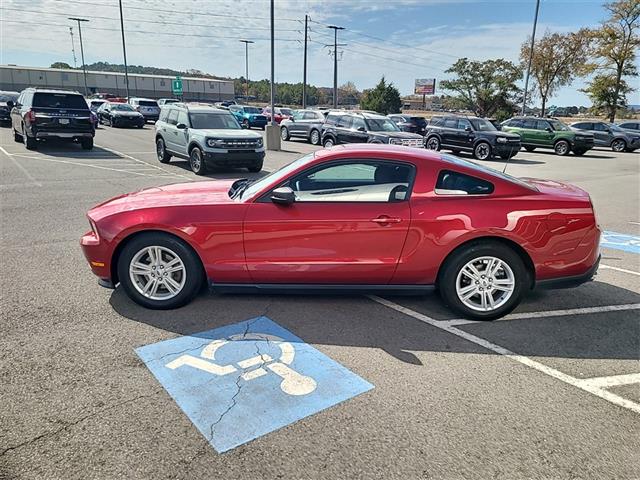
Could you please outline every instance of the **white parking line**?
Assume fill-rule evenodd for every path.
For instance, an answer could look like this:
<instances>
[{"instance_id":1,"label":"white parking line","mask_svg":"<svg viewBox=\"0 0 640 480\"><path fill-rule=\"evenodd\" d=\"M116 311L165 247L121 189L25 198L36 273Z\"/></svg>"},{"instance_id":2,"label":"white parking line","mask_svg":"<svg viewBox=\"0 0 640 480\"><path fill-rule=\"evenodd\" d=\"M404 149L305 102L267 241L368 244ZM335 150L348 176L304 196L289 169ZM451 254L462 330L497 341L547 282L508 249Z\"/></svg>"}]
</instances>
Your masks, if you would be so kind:
<instances>
[{"instance_id":1,"label":"white parking line","mask_svg":"<svg viewBox=\"0 0 640 480\"><path fill-rule=\"evenodd\" d=\"M163 174L149 174L141 173L129 170L108 167L90 164L50 158L44 157L29 157L38 160L55 163L59 163L98 169L130 174L135 175L151 177L158 176L167 176L165 171L162 170Z\"/></svg>"},{"instance_id":2,"label":"white parking line","mask_svg":"<svg viewBox=\"0 0 640 480\"><path fill-rule=\"evenodd\" d=\"M597 377L585 379L581 380L581 383L595 387L602 388L606 388L637 383L640 383L640 373L636 373L634 374L627 374L603 377Z\"/></svg>"},{"instance_id":3,"label":"white parking line","mask_svg":"<svg viewBox=\"0 0 640 480\"><path fill-rule=\"evenodd\" d=\"M505 348L457 328L395 303L376 296L368 296L371 300L437 328L445 331L498 354L509 358L523 365L590 393L611 403L640 414L640 404L621 397L602 388L571 376L522 355L517 354Z\"/></svg>"},{"instance_id":4,"label":"white parking line","mask_svg":"<svg viewBox=\"0 0 640 480\"><path fill-rule=\"evenodd\" d=\"M127 158L144 165L149 166L155 169L171 175L180 177L188 179L189 181L193 181L193 178L188 176L166 170L156 165L154 165L122 152L103 146L99 145L95 145L97 147L122 157Z\"/></svg>"},{"instance_id":5,"label":"white parking line","mask_svg":"<svg viewBox=\"0 0 640 480\"><path fill-rule=\"evenodd\" d=\"M600 265L600 267L599 268L612 270L630 274L640 276L640 272L630 270L606 265Z\"/></svg>"},{"instance_id":6,"label":"white parking line","mask_svg":"<svg viewBox=\"0 0 640 480\"><path fill-rule=\"evenodd\" d=\"M15 166L19 168L26 177L31 181L33 185L40 187L43 185L38 181L21 165L13 158L14 157L2 147L0 145L0 151L2 151L11 161Z\"/></svg>"}]
</instances>

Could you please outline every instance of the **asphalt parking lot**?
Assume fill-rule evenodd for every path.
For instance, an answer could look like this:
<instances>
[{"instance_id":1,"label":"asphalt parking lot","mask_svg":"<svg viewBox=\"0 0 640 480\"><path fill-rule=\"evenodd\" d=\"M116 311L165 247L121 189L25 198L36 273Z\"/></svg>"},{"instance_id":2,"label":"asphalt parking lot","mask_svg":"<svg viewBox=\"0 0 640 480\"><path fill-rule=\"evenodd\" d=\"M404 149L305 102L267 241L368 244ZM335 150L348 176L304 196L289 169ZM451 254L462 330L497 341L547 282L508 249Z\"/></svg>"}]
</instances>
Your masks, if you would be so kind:
<instances>
[{"instance_id":1,"label":"asphalt parking lot","mask_svg":"<svg viewBox=\"0 0 640 480\"><path fill-rule=\"evenodd\" d=\"M590 191L602 230L632 237L608 235L597 279L576 289L534 292L512 315L495 322L472 322L456 318L432 295L424 297L200 295L192 304L175 311L150 311L133 304L119 288L113 291L99 287L78 246L79 237L87 230L86 209L115 195L154 185L203 179L192 174L185 160L162 165L155 158L152 125L141 130L100 127L91 152L74 145L52 143L32 152L14 142L9 128L0 129L1 265L0 408L0 478L14 479L337 478L441 478L632 479L640 477L640 217L640 155L596 149L581 157L522 152L508 164L508 174L572 182ZM373 387L233 448L219 454L184 412L184 406L154 375L134 349L247 321L264 315L309 346ZM227 427L233 433L252 429L258 418L280 415L283 405L274 400L245 406ZM316 148L301 141L283 142L283 152L268 152L264 170L270 171ZM225 408L214 426L239 406L241 385L249 392L258 383L238 383L224 399ZM209 174L210 178L252 177L244 171ZM502 160L485 164L502 169Z\"/></svg>"}]
</instances>

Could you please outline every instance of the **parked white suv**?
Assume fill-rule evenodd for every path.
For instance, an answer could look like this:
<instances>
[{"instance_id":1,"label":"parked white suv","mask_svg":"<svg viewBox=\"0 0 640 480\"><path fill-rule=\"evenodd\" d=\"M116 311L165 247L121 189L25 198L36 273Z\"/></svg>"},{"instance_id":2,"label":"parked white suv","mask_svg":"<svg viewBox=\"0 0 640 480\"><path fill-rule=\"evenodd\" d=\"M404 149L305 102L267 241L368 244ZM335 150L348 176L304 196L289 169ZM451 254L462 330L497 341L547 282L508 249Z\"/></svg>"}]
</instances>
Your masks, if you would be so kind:
<instances>
[{"instance_id":1,"label":"parked white suv","mask_svg":"<svg viewBox=\"0 0 640 480\"><path fill-rule=\"evenodd\" d=\"M198 175L202 175L210 168L246 168L251 172L258 172L262 169L265 153L262 134L242 128L233 115L229 111L202 104L174 103L162 107L159 118L155 125L155 135L157 158L162 163L168 163L172 156L188 159L192 171Z\"/></svg>"},{"instance_id":2,"label":"parked white suv","mask_svg":"<svg viewBox=\"0 0 640 480\"><path fill-rule=\"evenodd\" d=\"M132 105L134 109L141 113L144 117L146 121L152 121L154 122L158 120L160 111L160 108L156 100L144 98L133 97L129 99L128 103Z\"/></svg>"}]
</instances>

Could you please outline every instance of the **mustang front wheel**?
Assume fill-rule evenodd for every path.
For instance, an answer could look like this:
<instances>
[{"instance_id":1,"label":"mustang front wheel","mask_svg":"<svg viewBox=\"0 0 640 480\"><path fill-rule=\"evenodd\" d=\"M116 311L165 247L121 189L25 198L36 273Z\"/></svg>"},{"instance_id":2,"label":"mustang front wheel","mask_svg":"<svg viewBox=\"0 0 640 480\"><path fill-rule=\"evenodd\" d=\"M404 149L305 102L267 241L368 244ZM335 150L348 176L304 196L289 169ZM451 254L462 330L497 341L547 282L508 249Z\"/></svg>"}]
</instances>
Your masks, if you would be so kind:
<instances>
[{"instance_id":1,"label":"mustang front wheel","mask_svg":"<svg viewBox=\"0 0 640 480\"><path fill-rule=\"evenodd\" d=\"M202 280L202 271L199 261L193 252L180 240L169 235L158 233L146 233L135 238L125 246L118 262L118 276L121 283L128 296L137 303L148 308L159 309L167 309L179 307L190 301L200 288Z\"/></svg>"},{"instance_id":2,"label":"mustang front wheel","mask_svg":"<svg viewBox=\"0 0 640 480\"><path fill-rule=\"evenodd\" d=\"M453 253L444 266L439 281L439 289L442 297L447 304L467 317L478 320L491 320L506 315L518 305L528 285L529 277L523 262L519 255L509 247L496 242L477 243Z\"/></svg>"}]
</instances>

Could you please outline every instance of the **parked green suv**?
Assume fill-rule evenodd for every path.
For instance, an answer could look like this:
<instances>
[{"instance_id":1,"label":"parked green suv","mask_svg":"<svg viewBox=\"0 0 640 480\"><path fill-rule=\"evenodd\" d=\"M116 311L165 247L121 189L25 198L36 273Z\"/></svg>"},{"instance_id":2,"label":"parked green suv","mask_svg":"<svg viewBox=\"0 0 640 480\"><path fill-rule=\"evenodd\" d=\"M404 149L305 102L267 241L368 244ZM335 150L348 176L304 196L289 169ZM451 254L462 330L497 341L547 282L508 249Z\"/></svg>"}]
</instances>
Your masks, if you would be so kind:
<instances>
[{"instance_id":1,"label":"parked green suv","mask_svg":"<svg viewBox=\"0 0 640 480\"><path fill-rule=\"evenodd\" d=\"M556 154L564 156L572 152L576 155L582 155L594 146L594 138L592 134L574 131L557 119L549 118L527 117L514 117L502 123L502 130L520 135L522 145L526 150L531 152L537 148L546 148L553 149Z\"/></svg>"}]
</instances>

